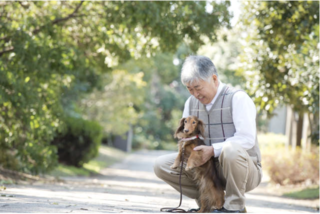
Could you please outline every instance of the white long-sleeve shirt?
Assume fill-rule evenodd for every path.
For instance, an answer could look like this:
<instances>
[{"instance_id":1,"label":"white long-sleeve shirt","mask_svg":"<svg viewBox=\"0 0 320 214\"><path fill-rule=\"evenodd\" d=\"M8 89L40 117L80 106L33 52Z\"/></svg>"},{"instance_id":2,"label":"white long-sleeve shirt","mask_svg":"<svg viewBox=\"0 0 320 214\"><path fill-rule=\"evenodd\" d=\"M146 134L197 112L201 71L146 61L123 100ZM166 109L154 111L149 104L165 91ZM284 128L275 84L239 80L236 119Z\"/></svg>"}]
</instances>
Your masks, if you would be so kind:
<instances>
[{"instance_id":1,"label":"white long-sleeve shirt","mask_svg":"<svg viewBox=\"0 0 320 214\"><path fill-rule=\"evenodd\" d=\"M230 141L238 144L242 146L245 150L251 149L255 145L256 131L256 109L254 104L251 98L243 91L238 91L240 92L235 93L232 99L232 112L233 120L236 131L233 137L227 138L226 141L212 144L214 149L214 153L215 157L219 157L222 149L224 145L224 142L228 142ZM213 99L210 103L206 105L207 110L209 111L214 103L221 92L224 85L220 80L218 88L217 93ZM189 107L190 97L185 103L183 114L184 118L189 116Z\"/></svg>"}]
</instances>

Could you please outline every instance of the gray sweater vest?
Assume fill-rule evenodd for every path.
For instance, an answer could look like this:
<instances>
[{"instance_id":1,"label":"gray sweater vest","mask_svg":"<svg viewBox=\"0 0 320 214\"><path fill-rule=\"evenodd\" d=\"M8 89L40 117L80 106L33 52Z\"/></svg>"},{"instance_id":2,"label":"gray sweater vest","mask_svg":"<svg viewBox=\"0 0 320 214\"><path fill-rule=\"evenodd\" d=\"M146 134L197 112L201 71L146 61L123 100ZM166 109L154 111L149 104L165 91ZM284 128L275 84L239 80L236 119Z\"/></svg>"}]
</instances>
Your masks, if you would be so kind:
<instances>
[{"instance_id":1,"label":"gray sweater vest","mask_svg":"<svg viewBox=\"0 0 320 214\"><path fill-rule=\"evenodd\" d=\"M224 142L228 138L234 136L236 130L233 122L232 111L232 99L235 93L241 91L225 85L216 100L211 109L208 112L204 104L202 104L193 96L191 96L189 105L189 114L196 116L203 121L206 126L205 129L205 144L210 145L220 142ZM258 142L256 136L255 144L252 149L246 150L255 163L261 166L261 156L259 147Z\"/></svg>"}]
</instances>

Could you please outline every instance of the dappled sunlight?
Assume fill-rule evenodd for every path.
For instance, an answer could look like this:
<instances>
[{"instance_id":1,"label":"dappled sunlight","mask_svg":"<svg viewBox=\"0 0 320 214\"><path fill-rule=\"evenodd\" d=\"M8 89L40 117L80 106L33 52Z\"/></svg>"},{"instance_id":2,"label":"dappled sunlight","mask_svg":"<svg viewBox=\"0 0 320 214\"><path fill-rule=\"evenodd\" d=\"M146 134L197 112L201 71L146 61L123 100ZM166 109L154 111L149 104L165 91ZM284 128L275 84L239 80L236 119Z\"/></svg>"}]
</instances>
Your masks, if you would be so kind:
<instances>
[{"instance_id":1,"label":"dappled sunlight","mask_svg":"<svg viewBox=\"0 0 320 214\"><path fill-rule=\"evenodd\" d=\"M14 196L9 198L7 202L8 206L14 206L18 208L20 204L29 204L29 206L36 206L40 208L46 206L51 206L59 209L59 213L62 208L74 209L85 208L92 211L102 207L113 208L119 210L128 210L133 209L136 211L143 211L153 212L158 211L163 205L176 206L178 202L179 196L177 192L163 186L158 186L158 191L151 190L148 185L144 186L141 184L136 185L136 182L125 182L125 185L115 182L106 182L106 184L96 183L96 186L86 184L80 185L76 183L56 186L33 186L9 187L6 194ZM184 201L185 203L190 209L190 205L196 206L193 200L185 198ZM32 196L29 195L32 191Z\"/></svg>"},{"instance_id":2,"label":"dappled sunlight","mask_svg":"<svg viewBox=\"0 0 320 214\"><path fill-rule=\"evenodd\" d=\"M246 194L247 201L246 204L247 207L250 207L250 212L259 212L260 209L263 208L263 212L270 213L274 213L276 208L278 212L294 212L305 211L306 207L310 206L310 202L303 200L297 200L276 196L272 196L264 194L255 194L254 191L251 193ZM319 200L315 200L312 202L314 207L315 207L319 204ZM259 201L259 203L255 202Z\"/></svg>"},{"instance_id":3,"label":"dappled sunlight","mask_svg":"<svg viewBox=\"0 0 320 214\"><path fill-rule=\"evenodd\" d=\"M126 157L121 163L117 163L108 168L103 169L101 173L97 176L87 178L85 177L65 177L64 182L60 182L55 184L46 184L36 183L32 185L7 185L2 207L8 212L16 212L22 209L26 212L114 212L159 212L160 208L165 207L176 207L179 203L179 193L170 186L155 176L153 169L153 161L160 155L172 153L167 151L138 151ZM314 211L310 207L310 203L315 207L320 200L307 201L290 199L281 197L268 189L269 177L265 175L259 187L246 194L246 207L249 212L260 212L271 213L276 211L287 212L299 212ZM183 196L182 208L188 209L197 207L196 202L192 199ZM28 208L24 209L27 204Z\"/></svg>"},{"instance_id":4,"label":"dappled sunlight","mask_svg":"<svg viewBox=\"0 0 320 214\"><path fill-rule=\"evenodd\" d=\"M103 145L101 145L99 149L99 153L102 155L105 155L109 157L111 156L112 157L116 155L124 155L124 153L111 147L107 147Z\"/></svg>"},{"instance_id":5,"label":"dappled sunlight","mask_svg":"<svg viewBox=\"0 0 320 214\"><path fill-rule=\"evenodd\" d=\"M145 181L148 182L148 181L154 185L154 183L159 183L160 181L160 179L157 179L157 178L153 172L148 173L146 172L130 170L114 169L109 169L105 170L102 170L101 174L102 174L109 177L109 176L116 181L117 180L119 181L126 180L126 182L130 183L130 180L135 182L136 180L140 180L140 179ZM149 184L144 182L145 185ZM158 180L159 182L155 182Z\"/></svg>"}]
</instances>

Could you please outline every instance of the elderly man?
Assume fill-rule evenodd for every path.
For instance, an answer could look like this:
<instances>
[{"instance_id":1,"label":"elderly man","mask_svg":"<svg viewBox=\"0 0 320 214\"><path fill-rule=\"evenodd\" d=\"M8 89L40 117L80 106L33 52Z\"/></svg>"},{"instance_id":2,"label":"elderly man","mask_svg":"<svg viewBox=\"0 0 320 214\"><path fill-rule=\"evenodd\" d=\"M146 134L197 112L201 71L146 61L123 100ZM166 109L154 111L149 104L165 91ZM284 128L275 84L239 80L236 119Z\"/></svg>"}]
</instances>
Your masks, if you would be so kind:
<instances>
[{"instance_id":1,"label":"elderly man","mask_svg":"<svg viewBox=\"0 0 320 214\"><path fill-rule=\"evenodd\" d=\"M212 157L217 158L219 162L219 170L226 182L225 191L225 202L223 208L212 210L213 213L242 213L246 212L245 205L245 193L253 189L259 185L262 177L261 160L261 156L256 136L256 111L254 103L251 99L245 92L226 85L219 80L217 72L213 63L209 58L202 56L188 56L185 61L181 73L181 81L187 88L191 95L186 102L183 113L183 118L194 114L206 124L205 139L206 146L199 146L194 149L203 151L203 164ZM170 167L178 154L175 153L158 157L154 165L155 174L174 188L179 191L179 177L180 169L171 169ZM187 172L183 170L181 177L182 193L187 196L194 199L198 199L199 193L195 183L194 184L192 172Z\"/></svg>"}]
</instances>

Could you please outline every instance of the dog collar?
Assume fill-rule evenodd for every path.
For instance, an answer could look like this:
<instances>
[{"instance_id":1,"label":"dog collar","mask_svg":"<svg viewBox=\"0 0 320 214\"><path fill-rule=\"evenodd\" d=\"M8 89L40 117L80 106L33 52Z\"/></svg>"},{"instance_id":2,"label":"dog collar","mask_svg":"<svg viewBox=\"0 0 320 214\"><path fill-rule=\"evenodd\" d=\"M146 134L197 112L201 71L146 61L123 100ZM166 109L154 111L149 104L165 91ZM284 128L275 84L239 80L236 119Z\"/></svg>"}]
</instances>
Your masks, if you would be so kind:
<instances>
[{"instance_id":1,"label":"dog collar","mask_svg":"<svg viewBox=\"0 0 320 214\"><path fill-rule=\"evenodd\" d=\"M179 141L188 141L193 140L198 138L202 140L203 140L205 139L201 136L197 135L189 138L183 138Z\"/></svg>"}]
</instances>

